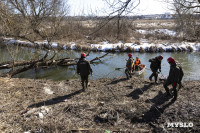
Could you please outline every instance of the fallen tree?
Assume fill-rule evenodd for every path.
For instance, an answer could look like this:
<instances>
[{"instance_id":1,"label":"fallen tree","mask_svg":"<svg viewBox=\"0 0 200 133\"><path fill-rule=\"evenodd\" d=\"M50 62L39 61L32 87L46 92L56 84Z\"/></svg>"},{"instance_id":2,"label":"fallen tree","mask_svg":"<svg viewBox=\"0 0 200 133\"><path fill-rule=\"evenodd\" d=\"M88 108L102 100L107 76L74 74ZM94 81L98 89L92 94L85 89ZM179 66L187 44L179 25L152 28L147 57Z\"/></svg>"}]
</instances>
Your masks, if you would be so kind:
<instances>
[{"instance_id":1,"label":"fallen tree","mask_svg":"<svg viewBox=\"0 0 200 133\"><path fill-rule=\"evenodd\" d=\"M55 60L54 58L56 54L55 51L51 58L47 58L49 57L49 51L47 51L45 55L40 59L36 60L20 61L8 61L0 63L0 70L5 69L9 69L9 71L4 73L0 75L0 77L13 77L13 76L31 69L46 68L52 67L55 66L71 66L76 65L79 58L72 59L68 58L63 58ZM99 63L99 60L101 63L101 58L102 58L109 54L107 53L99 57L97 57L91 60L90 61L91 64L95 63ZM89 57L89 52L88 55ZM95 62L96 61L98 62Z\"/></svg>"}]
</instances>

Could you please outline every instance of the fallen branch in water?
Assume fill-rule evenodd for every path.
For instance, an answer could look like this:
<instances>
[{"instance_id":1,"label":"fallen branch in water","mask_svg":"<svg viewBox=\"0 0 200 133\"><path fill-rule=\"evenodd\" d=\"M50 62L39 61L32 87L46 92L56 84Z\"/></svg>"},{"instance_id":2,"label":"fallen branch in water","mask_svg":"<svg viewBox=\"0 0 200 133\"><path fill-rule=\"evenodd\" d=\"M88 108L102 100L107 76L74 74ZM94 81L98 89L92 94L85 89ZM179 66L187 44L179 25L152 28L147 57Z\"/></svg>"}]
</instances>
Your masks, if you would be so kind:
<instances>
[{"instance_id":1,"label":"fallen branch in water","mask_svg":"<svg viewBox=\"0 0 200 133\"><path fill-rule=\"evenodd\" d=\"M65 58L54 60L54 58L56 54L54 52L54 54L50 59L46 58L49 56L49 52L47 52L44 57L38 60L26 61L8 61L1 63L0 64L0 69L12 69L8 72L4 73L0 75L0 77L13 77L13 76L26 71L32 69L42 68L46 68L54 66L69 66L76 65L79 58L72 59L68 58ZM99 60L109 54L107 53L102 56L98 57L97 57L89 61L91 64L96 63L98 62L93 62L97 60L101 62L101 60ZM16 69L13 69L14 68Z\"/></svg>"}]
</instances>

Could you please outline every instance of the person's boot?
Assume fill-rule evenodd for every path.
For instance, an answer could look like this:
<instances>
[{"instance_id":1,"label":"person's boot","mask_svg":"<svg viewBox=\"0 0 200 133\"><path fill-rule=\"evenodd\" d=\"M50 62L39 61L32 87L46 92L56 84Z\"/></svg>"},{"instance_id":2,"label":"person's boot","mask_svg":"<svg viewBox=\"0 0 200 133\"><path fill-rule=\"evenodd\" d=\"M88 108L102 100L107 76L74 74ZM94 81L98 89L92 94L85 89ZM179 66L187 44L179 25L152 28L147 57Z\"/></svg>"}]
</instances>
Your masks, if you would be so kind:
<instances>
[{"instance_id":1,"label":"person's boot","mask_svg":"<svg viewBox=\"0 0 200 133\"><path fill-rule=\"evenodd\" d=\"M183 87L182 83L179 83L178 90L178 91Z\"/></svg>"},{"instance_id":2,"label":"person's boot","mask_svg":"<svg viewBox=\"0 0 200 133\"><path fill-rule=\"evenodd\" d=\"M158 84L157 77L158 76L153 77L155 78L155 84Z\"/></svg>"},{"instance_id":3,"label":"person's boot","mask_svg":"<svg viewBox=\"0 0 200 133\"><path fill-rule=\"evenodd\" d=\"M85 91L85 87L83 82L82 85L82 90Z\"/></svg>"},{"instance_id":4,"label":"person's boot","mask_svg":"<svg viewBox=\"0 0 200 133\"><path fill-rule=\"evenodd\" d=\"M157 85L158 83L158 81L156 81L153 83Z\"/></svg>"},{"instance_id":5,"label":"person's boot","mask_svg":"<svg viewBox=\"0 0 200 133\"><path fill-rule=\"evenodd\" d=\"M126 74L127 80L129 80L129 76L130 75Z\"/></svg>"},{"instance_id":6,"label":"person's boot","mask_svg":"<svg viewBox=\"0 0 200 133\"><path fill-rule=\"evenodd\" d=\"M82 89L85 93L85 87L83 85Z\"/></svg>"},{"instance_id":7,"label":"person's boot","mask_svg":"<svg viewBox=\"0 0 200 133\"><path fill-rule=\"evenodd\" d=\"M149 78L150 81L152 81L152 74Z\"/></svg>"},{"instance_id":8,"label":"person's boot","mask_svg":"<svg viewBox=\"0 0 200 133\"><path fill-rule=\"evenodd\" d=\"M177 100L177 90L174 90L174 98L172 99Z\"/></svg>"},{"instance_id":9,"label":"person's boot","mask_svg":"<svg viewBox=\"0 0 200 133\"><path fill-rule=\"evenodd\" d=\"M172 96L171 95L171 94L168 87L165 85L163 85L165 89L166 93L165 97L167 98Z\"/></svg>"},{"instance_id":10,"label":"person's boot","mask_svg":"<svg viewBox=\"0 0 200 133\"><path fill-rule=\"evenodd\" d=\"M86 82L86 90L88 87L88 82Z\"/></svg>"}]
</instances>

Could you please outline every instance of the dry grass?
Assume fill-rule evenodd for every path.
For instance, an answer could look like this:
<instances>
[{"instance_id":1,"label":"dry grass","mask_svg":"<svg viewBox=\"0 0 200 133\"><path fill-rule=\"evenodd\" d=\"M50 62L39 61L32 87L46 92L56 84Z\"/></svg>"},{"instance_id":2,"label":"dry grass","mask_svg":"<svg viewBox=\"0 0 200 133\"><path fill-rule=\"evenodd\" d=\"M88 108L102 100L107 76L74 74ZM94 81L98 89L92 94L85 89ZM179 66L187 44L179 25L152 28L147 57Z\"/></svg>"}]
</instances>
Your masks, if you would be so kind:
<instances>
[{"instance_id":1,"label":"dry grass","mask_svg":"<svg viewBox=\"0 0 200 133\"><path fill-rule=\"evenodd\" d=\"M95 132L102 133L106 130L134 132L141 132L145 130L145 132L164 132L163 125L157 124L158 123L164 123L171 118L175 121L193 121L195 126L199 121L199 99L199 81L193 81L185 83L186 87L194 93L188 93L188 89L183 89L179 92L178 99L173 104L167 105L170 103L170 99L164 99L165 93L162 83L155 86L148 81L141 78L135 77L129 80L124 80L124 77L121 77L113 79L101 79L93 81L90 81L90 85L86 92L80 91L81 87L81 84L79 80L75 80L55 82L47 80L16 79L0 78L1 87L0 92L0 132L23 132L27 131L34 132L73 132L83 130L87 130L84 132ZM102 111L112 111L118 115L117 119L111 119L112 113L106 121L102 121L98 117ZM184 127L184 131L179 128L174 128L174 132L189 132L190 129ZM160 115L155 106L164 113ZM198 132L198 127L194 126L193 129ZM146 102L148 99L152 99L152 103ZM188 102L184 102L193 100L193 105ZM47 89L53 92L54 93L48 93ZM148 123L150 123L156 126L153 127ZM189 113L191 109L194 113ZM175 111L177 115L172 115ZM140 93L142 89L144 92Z\"/></svg>"}]
</instances>

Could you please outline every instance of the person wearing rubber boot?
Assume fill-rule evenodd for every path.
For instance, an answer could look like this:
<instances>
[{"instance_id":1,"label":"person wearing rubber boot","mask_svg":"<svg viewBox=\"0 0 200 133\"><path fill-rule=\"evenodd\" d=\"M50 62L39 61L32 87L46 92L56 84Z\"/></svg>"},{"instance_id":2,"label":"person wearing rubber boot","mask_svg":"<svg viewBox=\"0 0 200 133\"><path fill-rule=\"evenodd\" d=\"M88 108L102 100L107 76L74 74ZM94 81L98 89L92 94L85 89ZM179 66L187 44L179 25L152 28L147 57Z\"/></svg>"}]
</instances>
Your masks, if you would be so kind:
<instances>
[{"instance_id":1,"label":"person wearing rubber boot","mask_svg":"<svg viewBox=\"0 0 200 133\"><path fill-rule=\"evenodd\" d=\"M128 55L129 58L126 63L126 67L125 72L127 79L133 78L132 77L132 75L131 75L133 68L133 62L134 58L133 60L132 55L130 52Z\"/></svg>"},{"instance_id":2,"label":"person wearing rubber boot","mask_svg":"<svg viewBox=\"0 0 200 133\"><path fill-rule=\"evenodd\" d=\"M181 81L183 77L184 74L182 69L181 65L174 60L175 59L171 57L170 56L167 60L170 65L170 69L168 78L167 79L164 83L163 85L165 89L167 94L166 96L171 96L168 86L171 84L173 87L174 99L172 100L176 100L177 98L177 85L178 83L180 87L181 83Z\"/></svg>"},{"instance_id":3,"label":"person wearing rubber boot","mask_svg":"<svg viewBox=\"0 0 200 133\"><path fill-rule=\"evenodd\" d=\"M88 86L88 80L89 74L93 75L92 74L93 71L90 65L89 61L86 60L85 57L86 59L86 55L85 53L81 53L81 57L78 62L77 65L77 74L79 74L81 78L81 82L83 91L85 91L85 90Z\"/></svg>"},{"instance_id":4,"label":"person wearing rubber boot","mask_svg":"<svg viewBox=\"0 0 200 133\"><path fill-rule=\"evenodd\" d=\"M150 66L152 73L149 78L149 80L153 81L152 80L152 77L154 77L156 85L157 83L158 73L158 69L161 73L161 62L163 58L163 56L161 55L158 56L149 60L149 62L151 62Z\"/></svg>"}]
</instances>

